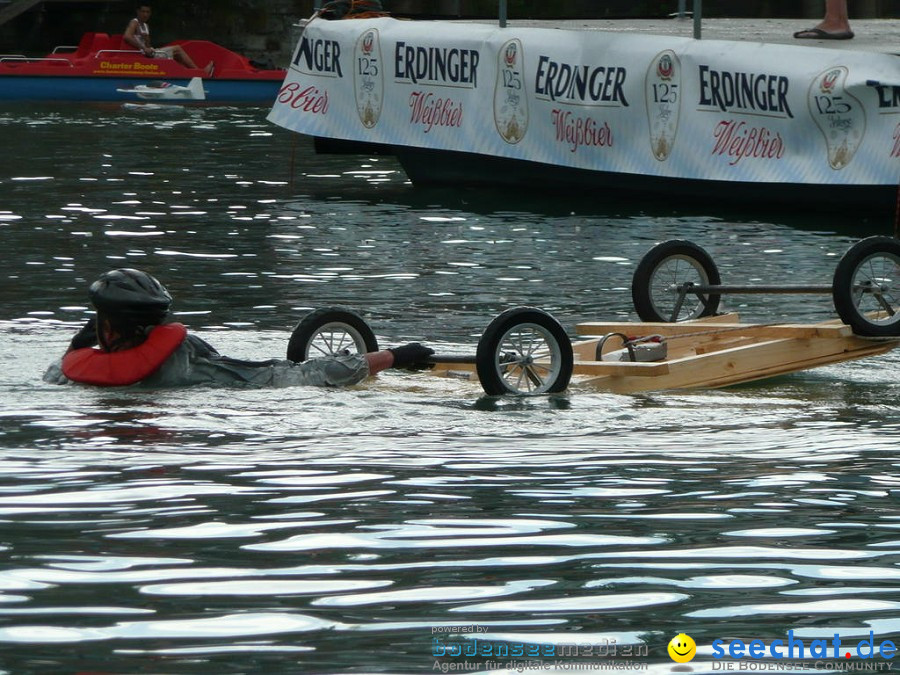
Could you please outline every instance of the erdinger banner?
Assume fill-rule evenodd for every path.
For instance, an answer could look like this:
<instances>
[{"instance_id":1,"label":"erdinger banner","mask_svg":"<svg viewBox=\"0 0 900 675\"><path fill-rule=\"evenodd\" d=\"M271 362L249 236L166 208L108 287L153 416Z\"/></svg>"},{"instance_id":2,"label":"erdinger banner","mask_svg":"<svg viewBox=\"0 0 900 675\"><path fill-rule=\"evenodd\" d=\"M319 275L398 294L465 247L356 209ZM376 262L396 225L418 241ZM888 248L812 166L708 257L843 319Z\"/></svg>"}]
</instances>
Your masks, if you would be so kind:
<instances>
[{"instance_id":1,"label":"erdinger banner","mask_svg":"<svg viewBox=\"0 0 900 675\"><path fill-rule=\"evenodd\" d=\"M479 153L600 171L715 180L874 185L897 185L900 168L900 57L811 47L705 40L591 31L569 31L441 22L414 22L385 19L310 22L302 34L269 120L292 131L315 136Z\"/></svg>"}]
</instances>

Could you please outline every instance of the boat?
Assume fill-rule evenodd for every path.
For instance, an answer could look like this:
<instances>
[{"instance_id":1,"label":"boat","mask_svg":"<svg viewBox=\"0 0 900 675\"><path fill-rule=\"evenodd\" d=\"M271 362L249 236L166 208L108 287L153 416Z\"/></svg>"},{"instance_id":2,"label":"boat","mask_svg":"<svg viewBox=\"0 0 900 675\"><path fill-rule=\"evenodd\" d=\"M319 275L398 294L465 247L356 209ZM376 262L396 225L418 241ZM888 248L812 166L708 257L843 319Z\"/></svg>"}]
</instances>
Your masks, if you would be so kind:
<instances>
[{"instance_id":1,"label":"boat","mask_svg":"<svg viewBox=\"0 0 900 675\"><path fill-rule=\"evenodd\" d=\"M205 100L206 96L202 78L194 77L189 82L187 86L175 85L165 81L151 81L150 83L137 85L130 89L117 89L118 93L134 94L138 99L157 101L188 101Z\"/></svg>"},{"instance_id":2,"label":"boat","mask_svg":"<svg viewBox=\"0 0 900 675\"><path fill-rule=\"evenodd\" d=\"M405 21L389 18L328 22L315 17L305 27L268 120L282 127L317 139L317 147L390 147L414 185L463 185L550 189L614 198L622 194L662 196L666 202L688 200L696 204L724 201L758 205L774 203L807 210L810 204L893 215L898 191L900 55L804 44L784 44L650 34L441 21Z\"/></svg>"},{"instance_id":3,"label":"boat","mask_svg":"<svg viewBox=\"0 0 900 675\"><path fill-rule=\"evenodd\" d=\"M169 44L180 46L195 63L205 65L211 61L215 64L214 74L208 77L203 68L187 68L173 59L148 58L123 41L122 34L84 33L77 46L59 46L44 57L29 57L22 55L0 55L0 101L132 101L140 99L165 98L165 93L155 97L151 87L157 89L170 88L172 93L191 86L191 79L203 78L203 97L182 95L175 97L183 101L200 100L207 103L248 103L269 104L274 101L285 76L285 70L259 67L245 57L210 41L202 40L179 40Z\"/></svg>"},{"instance_id":4,"label":"boat","mask_svg":"<svg viewBox=\"0 0 900 675\"><path fill-rule=\"evenodd\" d=\"M585 322L576 325L576 333L587 338L572 342L559 322L547 312L533 307L513 307L496 316L484 330L474 355L434 355L429 362L431 374L477 381L487 395L537 395L558 393L570 389L596 389L623 394L668 390L724 387L883 354L900 346L900 240L876 236L861 240L845 253L835 271L831 286L728 286L720 284L718 271L708 254L694 243L675 239L654 246L637 265L632 283L633 301L641 322ZM321 308L304 317L295 328L288 345L287 358L299 362L317 356L378 351L377 338L361 316L345 308ZM716 313L721 294L756 292L772 293L831 293L840 318L814 323L741 323L737 313Z\"/></svg>"}]
</instances>

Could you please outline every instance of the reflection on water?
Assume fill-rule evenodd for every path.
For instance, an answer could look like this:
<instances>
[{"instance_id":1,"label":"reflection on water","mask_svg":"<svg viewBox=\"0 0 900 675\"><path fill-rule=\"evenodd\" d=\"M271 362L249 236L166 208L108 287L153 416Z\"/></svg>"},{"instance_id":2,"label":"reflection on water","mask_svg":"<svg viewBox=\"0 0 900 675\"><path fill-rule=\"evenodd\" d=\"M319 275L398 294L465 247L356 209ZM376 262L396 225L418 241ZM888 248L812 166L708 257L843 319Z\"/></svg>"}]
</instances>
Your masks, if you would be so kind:
<instances>
[{"instance_id":1,"label":"reflection on water","mask_svg":"<svg viewBox=\"0 0 900 675\"><path fill-rule=\"evenodd\" d=\"M895 639L900 631L900 538L893 491L898 487L898 354L724 390L620 396L575 388L563 396L492 400L469 382L391 371L350 390L101 390L43 385L39 374L87 314L85 286L109 266L140 266L159 276L175 295L179 318L225 353L250 359L282 355L291 326L311 307L340 304L362 310L385 345L419 338L467 354L491 316L512 305L531 304L552 311L568 328L582 320L631 317L629 278L642 253L658 240L685 237L706 247L731 283L827 283L839 257L856 236L883 232L879 225L752 220L745 215L667 213L663 206L529 195L413 190L391 157L315 156L309 145L266 123L264 109L203 108L162 115L103 107L20 108L0 111L8 158L0 167L0 229L6 248L0 322L0 420L0 638L7 672L432 672L436 660L453 665L452 645L613 645L661 673L671 670L665 644L681 631L699 643L694 672L710 670L712 639L782 639L788 630L805 639ZM734 296L727 303L753 319L818 320L833 313L828 296ZM474 638L451 630L476 625ZM609 652L581 660L609 663Z\"/></svg>"}]
</instances>

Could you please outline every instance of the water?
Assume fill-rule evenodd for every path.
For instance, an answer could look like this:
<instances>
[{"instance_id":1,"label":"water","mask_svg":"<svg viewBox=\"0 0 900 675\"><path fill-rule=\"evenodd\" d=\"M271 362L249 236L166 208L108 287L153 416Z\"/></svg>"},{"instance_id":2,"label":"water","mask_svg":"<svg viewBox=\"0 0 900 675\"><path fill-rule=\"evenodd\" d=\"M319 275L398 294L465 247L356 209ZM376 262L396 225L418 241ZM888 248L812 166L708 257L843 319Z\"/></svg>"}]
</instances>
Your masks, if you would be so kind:
<instances>
[{"instance_id":1,"label":"water","mask_svg":"<svg viewBox=\"0 0 900 675\"><path fill-rule=\"evenodd\" d=\"M840 254L859 236L890 233L889 223L768 214L675 210L661 204L612 201L601 193L571 197L411 188L391 157L315 156L308 143L268 124L261 108L210 108L170 113L125 112L115 107L11 107L0 111L0 235L4 244L0 320L0 670L7 672L421 673L470 664L466 672L503 671L512 658L435 656L457 644L484 650L519 645L593 645L577 659L546 657L543 672L570 672L573 661L600 669L616 662L669 673L668 641L682 631L696 639L699 656L679 669L713 670L712 640L784 639L789 630L806 643L839 635L850 651L873 630L876 644L900 637L898 386L900 358L896 353L735 388L622 396L576 388L560 397L490 399L468 382L389 372L350 390L104 390L44 385L39 376L87 315L85 288L102 270L138 266L159 276L175 296L179 319L226 354L246 358L281 356L292 326L309 308L345 304L364 312L384 346L416 338L459 353L470 353L484 325L504 308L525 303L545 308L570 328L582 320L631 318L629 283L635 264L653 243L677 236L707 247L729 283L827 283ZM751 320L820 320L833 315L828 296L736 296L727 303Z\"/></svg>"}]
</instances>

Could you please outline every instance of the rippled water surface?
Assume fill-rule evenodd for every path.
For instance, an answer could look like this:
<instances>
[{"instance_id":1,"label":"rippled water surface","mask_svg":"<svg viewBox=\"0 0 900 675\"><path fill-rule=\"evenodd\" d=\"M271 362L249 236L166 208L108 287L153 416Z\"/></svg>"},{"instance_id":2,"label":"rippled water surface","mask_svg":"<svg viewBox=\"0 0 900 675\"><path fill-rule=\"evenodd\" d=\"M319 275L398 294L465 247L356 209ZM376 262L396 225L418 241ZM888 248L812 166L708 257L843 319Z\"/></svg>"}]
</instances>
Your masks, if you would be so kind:
<instances>
[{"instance_id":1,"label":"rippled water surface","mask_svg":"<svg viewBox=\"0 0 900 675\"><path fill-rule=\"evenodd\" d=\"M412 188L392 157L315 156L310 144L266 123L263 108L207 108L164 113L91 106L0 109L0 236L4 245L0 302L0 666L4 672L426 673L469 662L468 673L507 668L509 658L451 656L455 648L500 651L520 645L606 645L576 659L546 658L544 672L570 672L574 661L601 669L616 661L669 672L668 641L682 631L696 639L699 656L681 669L710 670L713 640L826 639L900 639L899 360L897 353L739 387L623 396L575 387L560 397L493 399L468 382L390 371L349 390L105 390L44 385L39 377L87 315L86 286L106 268L135 265L156 274L175 295L178 318L225 353L246 359L282 356L292 326L310 308L342 303L363 311L384 346L415 339L467 354L491 317L512 305L547 308L570 330L581 320L632 318L629 283L636 262L654 242L687 238L707 248L730 283L827 283L840 254L859 236L889 233L889 223L774 214L705 212L596 194L556 196ZM727 302L749 319L804 321L832 317L828 296L735 296Z\"/></svg>"}]
</instances>

